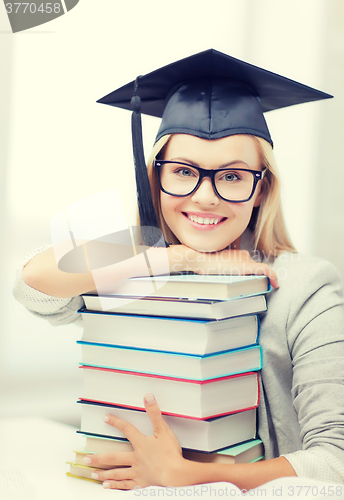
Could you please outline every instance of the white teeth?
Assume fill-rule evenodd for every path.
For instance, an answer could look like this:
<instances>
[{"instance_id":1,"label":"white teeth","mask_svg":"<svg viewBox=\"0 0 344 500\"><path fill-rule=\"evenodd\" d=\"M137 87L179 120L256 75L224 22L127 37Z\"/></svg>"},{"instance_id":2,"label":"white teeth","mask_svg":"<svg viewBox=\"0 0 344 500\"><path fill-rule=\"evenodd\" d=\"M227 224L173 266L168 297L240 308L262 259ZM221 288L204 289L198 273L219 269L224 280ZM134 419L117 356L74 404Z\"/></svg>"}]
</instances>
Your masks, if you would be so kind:
<instances>
[{"instance_id":1,"label":"white teeth","mask_svg":"<svg viewBox=\"0 0 344 500\"><path fill-rule=\"evenodd\" d=\"M219 223L220 221L220 219L208 218L204 218L196 216L190 214L189 216L187 213L187 217L194 222L196 222L199 224L206 225L210 225L214 224L215 225Z\"/></svg>"}]
</instances>

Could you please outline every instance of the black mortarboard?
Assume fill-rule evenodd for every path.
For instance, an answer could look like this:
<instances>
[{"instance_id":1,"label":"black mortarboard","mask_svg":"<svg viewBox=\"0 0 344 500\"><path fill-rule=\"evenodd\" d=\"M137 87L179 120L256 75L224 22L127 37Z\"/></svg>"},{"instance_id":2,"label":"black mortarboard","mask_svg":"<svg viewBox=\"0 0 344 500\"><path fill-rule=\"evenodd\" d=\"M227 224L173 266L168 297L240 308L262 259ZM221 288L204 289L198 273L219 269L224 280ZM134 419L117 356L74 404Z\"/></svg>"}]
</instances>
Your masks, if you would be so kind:
<instances>
[{"instance_id":1,"label":"black mortarboard","mask_svg":"<svg viewBox=\"0 0 344 500\"><path fill-rule=\"evenodd\" d=\"M176 133L184 133L208 139L216 139L237 134L247 134L259 136L273 144L263 113L292 105L329 98L332 96L289 79L239 60L215 50L211 49L178 61L145 75L105 96L98 102L133 111L133 143L140 217L142 225L158 226L152 202L143 154L140 112L162 118L156 140L167 134Z\"/></svg>"}]
</instances>

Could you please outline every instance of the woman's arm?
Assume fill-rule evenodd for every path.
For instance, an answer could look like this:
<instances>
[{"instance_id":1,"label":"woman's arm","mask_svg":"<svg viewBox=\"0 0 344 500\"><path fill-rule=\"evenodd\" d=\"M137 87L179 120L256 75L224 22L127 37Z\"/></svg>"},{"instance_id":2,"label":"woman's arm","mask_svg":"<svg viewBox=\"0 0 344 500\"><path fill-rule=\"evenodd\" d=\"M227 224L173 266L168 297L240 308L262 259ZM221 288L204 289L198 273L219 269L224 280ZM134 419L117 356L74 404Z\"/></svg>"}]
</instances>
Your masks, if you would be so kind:
<instances>
[{"instance_id":1,"label":"woman's arm","mask_svg":"<svg viewBox=\"0 0 344 500\"><path fill-rule=\"evenodd\" d=\"M168 248L151 248L146 251L151 267L150 271L155 275L166 273L166 264L170 272L191 271L200 274L263 274L269 277L273 286L278 286L275 272L268 265L255 262L251 259L248 252L239 250L226 250L209 254L197 252L183 245L175 245ZM60 270L56 262L54 250L52 247L37 255L23 268L22 275L24 282L31 287L50 296L65 298L73 297L96 290L95 272L80 273L66 272ZM96 271L97 276L97 286L101 282L102 289L110 293L112 287L119 281L133 277L147 276L147 263L145 259L135 256L114 264L106 266Z\"/></svg>"},{"instance_id":2,"label":"woman's arm","mask_svg":"<svg viewBox=\"0 0 344 500\"><path fill-rule=\"evenodd\" d=\"M293 295L288 312L287 333L287 340L293 367L291 394L293 399L293 408L297 415L300 427L300 436L303 445L302 450L291 453L283 453L291 464L297 475L344 484L344 328L343 287L341 277L333 265L323 260L314 258L308 260L307 264L300 262L299 266L295 263L297 276L293 273L294 283L293 289L298 291ZM282 314L280 309L276 314Z\"/></svg>"},{"instance_id":3,"label":"woman's arm","mask_svg":"<svg viewBox=\"0 0 344 500\"><path fill-rule=\"evenodd\" d=\"M179 477L182 472L185 476L193 479L192 483L185 484L195 484L217 482L228 482L234 484L242 490L248 490L256 487L278 478L285 477L296 476L295 472L287 459L282 457L272 459L253 463L237 464L219 464L213 463L209 464L203 463L191 462L180 470Z\"/></svg>"},{"instance_id":4,"label":"woman's arm","mask_svg":"<svg viewBox=\"0 0 344 500\"><path fill-rule=\"evenodd\" d=\"M53 247L39 254L32 258L23 269L22 276L25 283L31 287L50 296L68 298L77 296L85 293L96 292L98 287L101 288L100 293L105 290L110 293L113 286L114 290L117 282L133 277L147 276L150 271L147 267L147 262L143 255L132 257L116 262L116 247L112 248L114 264L102 266L102 249L99 250L99 255L96 259L98 263L97 269L90 270L87 272L66 272L60 269L57 264ZM168 272L169 266L166 255L167 249L163 248L150 248L146 253L149 257L150 262L154 262L154 269L156 275ZM104 254L109 253L109 249L104 244ZM68 268L73 269L73 263L70 263ZM77 267L77 261L74 266Z\"/></svg>"},{"instance_id":5,"label":"woman's arm","mask_svg":"<svg viewBox=\"0 0 344 500\"><path fill-rule=\"evenodd\" d=\"M71 298L60 298L51 296L41 292L31 287L24 282L22 275L23 269L35 256L44 252L48 248L43 246L35 250L26 256L22 261L19 267L16 271L15 279L13 285L12 291L14 298L26 308L34 315L38 317L47 319L53 326L57 326L77 322L82 317L77 311L84 306L83 299L79 296Z\"/></svg>"},{"instance_id":6,"label":"woman's arm","mask_svg":"<svg viewBox=\"0 0 344 500\"><path fill-rule=\"evenodd\" d=\"M87 456L85 460L86 464L96 468L101 464L130 466L126 468L97 471L93 477L104 482L104 487L119 489L131 489L153 485L162 486L183 486L204 483L225 481L234 484L240 488L248 490L277 478L296 475L288 460L283 457L250 464L215 464L194 462L183 458L180 446L176 437L163 418L153 395L145 395L145 407L153 426L153 436L144 436L132 425L116 417L107 415L108 423L120 430L132 443L134 451L130 453L109 453Z\"/></svg>"},{"instance_id":7,"label":"woman's arm","mask_svg":"<svg viewBox=\"0 0 344 500\"><path fill-rule=\"evenodd\" d=\"M53 248L52 247L33 257L24 267L22 271L22 278L27 285L41 292L51 296L62 298L70 298L95 289L95 285L91 272L85 273L67 273L60 270L57 265Z\"/></svg>"}]
</instances>

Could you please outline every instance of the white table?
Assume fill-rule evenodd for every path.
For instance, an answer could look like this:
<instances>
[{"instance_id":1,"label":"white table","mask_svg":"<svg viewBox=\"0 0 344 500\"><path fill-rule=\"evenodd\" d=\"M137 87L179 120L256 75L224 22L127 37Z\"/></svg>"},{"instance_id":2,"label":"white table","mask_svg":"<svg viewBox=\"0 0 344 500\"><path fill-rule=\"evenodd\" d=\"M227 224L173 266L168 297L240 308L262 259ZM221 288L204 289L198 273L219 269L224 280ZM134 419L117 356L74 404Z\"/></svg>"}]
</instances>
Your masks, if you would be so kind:
<instances>
[{"instance_id":1,"label":"white table","mask_svg":"<svg viewBox=\"0 0 344 500\"><path fill-rule=\"evenodd\" d=\"M73 450L83 447L85 439L76 433L77 428L46 419L29 417L14 419L0 419L0 500L99 500L123 497L130 498L151 498L155 492L154 497L176 499L183 497L187 498L217 499L220 495L223 499L244 498L262 498L276 500L277 497L292 499L306 498L312 500L330 498L320 493L322 489L330 487L335 489L338 485L300 478L284 478L273 481L260 487L260 491L253 490L249 493L243 495L238 488L228 483L218 483L210 485L198 485L196 495L192 487L178 488L168 491L161 488L155 487L156 492L146 491L123 492L114 490L106 490L99 484L72 478L65 475L69 468L65 461L72 461L74 457ZM341 488L341 495L333 494L332 500L344 500L344 484ZM295 487L295 494L290 496L290 485Z\"/></svg>"},{"instance_id":2,"label":"white table","mask_svg":"<svg viewBox=\"0 0 344 500\"><path fill-rule=\"evenodd\" d=\"M96 500L111 496L123 496L125 492L115 491L108 492L99 484L67 477L66 472L70 469L65 461L73 461L74 456L73 450L84 447L85 438L76 433L76 428L47 419L27 417L29 418L7 419L0 420L0 500L19 500Z\"/></svg>"}]
</instances>

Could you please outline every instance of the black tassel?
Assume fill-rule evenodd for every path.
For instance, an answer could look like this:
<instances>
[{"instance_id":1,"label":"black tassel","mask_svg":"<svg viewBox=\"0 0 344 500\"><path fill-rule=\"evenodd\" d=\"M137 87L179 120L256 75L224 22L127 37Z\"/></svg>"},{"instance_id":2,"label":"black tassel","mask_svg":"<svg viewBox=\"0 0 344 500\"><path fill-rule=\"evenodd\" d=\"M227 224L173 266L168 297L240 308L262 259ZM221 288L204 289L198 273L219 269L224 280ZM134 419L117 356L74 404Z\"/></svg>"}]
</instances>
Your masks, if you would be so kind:
<instances>
[{"instance_id":1,"label":"black tassel","mask_svg":"<svg viewBox=\"0 0 344 500\"><path fill-rule=\"evenodd\" d=\"M135 84L134 94L131 100L131 106L133 111L132 116L132 139L136 181L139 213L141 225L141 234L144 244L151 246L165 246L163 238L157 238L157 234L158 222L157 217L153 203L144 155L142 134L141 111L141 98L137 95L138 79L141 77L136 77Z\"/></svg>"}]
</instances>

